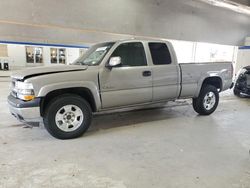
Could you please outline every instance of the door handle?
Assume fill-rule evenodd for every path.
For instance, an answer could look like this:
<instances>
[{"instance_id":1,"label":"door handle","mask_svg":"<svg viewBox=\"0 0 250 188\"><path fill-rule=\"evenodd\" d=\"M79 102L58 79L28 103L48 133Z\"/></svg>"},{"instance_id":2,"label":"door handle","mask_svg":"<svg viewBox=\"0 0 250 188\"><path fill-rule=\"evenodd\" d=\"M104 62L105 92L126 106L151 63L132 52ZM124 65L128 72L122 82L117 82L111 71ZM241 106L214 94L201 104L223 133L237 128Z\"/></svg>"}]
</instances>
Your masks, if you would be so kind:
<instances>
[{"instance_id":1,"label":"door handle","mask_svg":"<svg viewBox=\"0 0 250 188\"><path fill-rule=\"evenodd\" d=\"M151 76L151 71L143 71L142 75L144 76L142 77L147 77Z\"/></svg>"}]
</instances>

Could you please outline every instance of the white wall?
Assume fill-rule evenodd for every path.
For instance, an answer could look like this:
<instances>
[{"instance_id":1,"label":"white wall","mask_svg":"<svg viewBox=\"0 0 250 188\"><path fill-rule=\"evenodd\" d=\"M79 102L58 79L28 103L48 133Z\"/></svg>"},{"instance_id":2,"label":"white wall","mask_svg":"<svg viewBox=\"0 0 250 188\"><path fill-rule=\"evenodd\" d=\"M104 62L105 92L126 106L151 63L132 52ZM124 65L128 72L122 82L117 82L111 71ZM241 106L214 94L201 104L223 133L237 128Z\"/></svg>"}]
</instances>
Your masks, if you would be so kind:
<instances>
[{"instance_id":1,"label":"white wall","mask_svg":"<svg viewBox=\"0 0 250 188\"><path fill-rule=\"evenodd\" d=\"M195 60L195 48L196 44L195 42L183 41L171 40L170 42L172 43L176 53L177 59L179 63L187 63L194 62Z\"/></svg>"},{"instance_id":2,"label":"white wall","mask_svg":"<svg viewBox=\"0 0 250 188\"><path fill-rule=\"evenodd\" d=\"M22 45L16 45L10 44L8 45L7 45L9 60L9 64L10 68L19 68L19 67L21 68L26 66L26 56L25 47Z\"/></svg>"},{"instance_id":3,"label":"white wall","mask_svg":"<svg viewBox=\"0 0 250 188\"><path fill-rule=\"evenodd\" d=\"M182 63L199 62L203 62L226 61L233 61L234 55L235 55L234 50L234 46L230 46L222 45L207 43L200 43L188 41L181 41L171 40L172 43L175 49L178 60L178 62ZM18 45L8 44L8 50L10 65L13 70L13 66L18 68L19 67L31 67L36 66L51 65L50 48L57 48L59 47L47 46L42 46L43 52L43 64L32 64L34 63L26 64L26 51L24 45ZM71 64L73 62L81 55L79 48L66 48L66 60L67 64ZM81 49L81 51L85 51L88 49Z\"/></svg>"},{"instance_id":4,"label":"white wall","mask_svg":"<svg viewBox=\"0 0 250 188\"><path fill-rule=\"evenodd\" d=\"M44 47L43 48L43 59L44 65L50 65L51 64L50 53L50 47L46 47L48 46Z\"/></svg>"},{"instance_id":5,"label":"white wall","mask_svg":"<svg viewBox=\"0 0 250 188\"><path fill-rule=\"evenodd\" d=\"M24 45L20 45L8 44L7 47L8 53L8 57L3 59L7 59L9 63L11 69L18 69L26 67L41 66L46 65L51 65L50 48L58 48L56 47L44 46L42 47L43 51L43 64L27 64L26 61L26 50ZM66 50L66 60L67 64L69 64L73 62L79 57L80 53L80 49L78 48L65 48Z\"/></svg>"},{"instance_id":6,"label":"white wall","mask_svg":"<svg viewBox=\"0 0 250 188\"><path fill-rule=\"evenodd\" d=\"M245 46L250 46L250 37L247 37L245 40Z\"/></svg>"},{"instance_id":7,"label":"white wall","mask_svg":"<svg viewBox=\"0 0 250 188\"><path fill-rule=\"evenodd\" d=\"M194 62L198 63L201 62L215 62L230 61L234 61L235 53L235 47L233 46L223 45L208 43L201 43L186 41L181 41L171 40L172 43L176 52L177 58L179 63L187 63Z\"/></svg>"},{"instance_id":8,"label":"white wall","mask_svg":"<svg viewBox=\"0 0 250 188\"><path fill-rule=\"evenodd\" d=\"M77 48L67 48L66 51L66 58L67 64L70 64L76 60L80 55L80 50Z\"/></svg>"},{"instance_id":9,"label":"white wall","mask_svg":"<svg viewBox=\"0 0 250 188\"><path fill-rule=\"evenodd\" d=\"M199 0L93 0L55 0L0 0L0 36L1 40L9 41L38 42L73 44L78 44L80 45L124 38L130 38L134 36L143 36L170 39L206 42L234 45L243 45L245 37L250 36L250 16L202 2Z\"/></svg>"},{"instance_id":10,"label":"white wall","mask_svg":"<svg viewBox=\"0 0 250 188\"><path fill-rule=\"evenodd\" d=\"M250 49L239 49L238 52L237 59L236 68L235 67L236 74L242 67L249 66L250 64Z\"/></svg>"},{"instance_id":11,"label":"white wall","mask_svg":"<svg viewBox=\"0 0 250 188\"><path fill-rule=\"evenodd\" d=\"M196 48L195 57L195 61L198 62L217 62L226 61L230 61L232 62L234 58L234 46L222 45L217 44L201 43L197 43Z\"/></svg>"}]
</instances>

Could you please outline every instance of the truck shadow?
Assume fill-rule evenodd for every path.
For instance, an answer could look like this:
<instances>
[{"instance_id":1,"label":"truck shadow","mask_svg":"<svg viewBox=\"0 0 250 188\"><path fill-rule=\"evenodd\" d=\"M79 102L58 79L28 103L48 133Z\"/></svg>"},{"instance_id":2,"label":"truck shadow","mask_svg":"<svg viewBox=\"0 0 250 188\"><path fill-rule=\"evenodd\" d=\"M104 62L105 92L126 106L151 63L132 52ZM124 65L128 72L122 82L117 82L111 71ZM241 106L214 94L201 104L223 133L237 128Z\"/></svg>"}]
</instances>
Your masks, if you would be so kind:
<instances>
[{"instance_id":1,"label":"truck shadow","mask_svg":"<svg viewBox=\"0 0 250 188\"><path fill-rule=\"evenodd\" d=\"M151 122L164 120L181 117L186 116L193 116L194 114L192 107L188 104L186 103L181 105L175 106L170 106L172 107L166 106L158 107L145 109L129 111L130 112L117 112L110 114L102 114L100 115L98 114L94 116L92 124L89 129L86 135L90 135L93 134L98 131L127 126L137 126L138 124Z\"/></svg>"}]
</instances>

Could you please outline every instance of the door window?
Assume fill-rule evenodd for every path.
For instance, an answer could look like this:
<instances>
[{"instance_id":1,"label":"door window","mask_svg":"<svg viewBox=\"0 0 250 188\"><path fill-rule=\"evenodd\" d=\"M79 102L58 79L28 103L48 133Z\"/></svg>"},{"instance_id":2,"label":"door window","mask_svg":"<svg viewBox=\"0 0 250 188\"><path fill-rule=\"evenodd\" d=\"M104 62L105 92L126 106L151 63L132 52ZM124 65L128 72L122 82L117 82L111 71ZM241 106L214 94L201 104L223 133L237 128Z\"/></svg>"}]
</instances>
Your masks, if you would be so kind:
<instances>
[{"instance_id":1,"label":"door window","mask_svg":"<svg viewBox=\"0 0 250 188\"><path fill-rule=\"evenodd\" d=\"M138 42L135 42L131 43L125 43L118 46L113 53L111 57L115 57L119 56L121 59L122 66L147 66L147 63L144 48L142 43Z\"/></svg>"},{"instance_id":2,"label":"door window","mask_svg":"<svg viewBox=\"0 0 250 188\"><path fill-rule=\"evenodd\" d=\"M167 46L165 43L148 43L151 54L154 66L155 65L162 65L171 64L171 55Z\"/></svg>"}]
</instances>

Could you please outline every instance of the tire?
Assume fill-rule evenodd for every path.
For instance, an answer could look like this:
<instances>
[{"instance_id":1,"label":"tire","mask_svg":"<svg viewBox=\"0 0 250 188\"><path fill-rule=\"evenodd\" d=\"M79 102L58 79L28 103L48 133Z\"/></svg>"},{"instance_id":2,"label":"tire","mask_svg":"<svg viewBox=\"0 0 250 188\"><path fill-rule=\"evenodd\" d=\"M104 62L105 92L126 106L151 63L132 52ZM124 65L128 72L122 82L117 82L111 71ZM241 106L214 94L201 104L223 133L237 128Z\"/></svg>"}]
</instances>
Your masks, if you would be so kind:
<instances>
[{"instance_id":1,"label":"tire","mask_svg":"<svg viewBox=\"0 0 250 188\"><path fill-rule=\"evenodd\" d=\"M234 88L233 92L235 93L233 94L239 97L241 96L240 93L240 91L238 89Z\"/></svg>"},{"instance_id":2,"label":"tire","mask_svg":"<svg viewBox=\"0 0 250 188\"><path fill-rule=\"evenodd\" d=\"M203 115L209 115L213 113L216 109L218 105L219 101L219 93L216 87L215 87L211 85L205 85L207 86L203 86L201 90L198 98L193 98L193 108L198 114Z\"/></svg>"},{"instance_id":3,"label":"tire","mask_svg":"<svg viewBox=\"0 0 250 188\"><path fill-rule=\"evenodd\" d=\"M84 99L77 95L65 94L59 96L55 98L50 102L45 110L44 123L45 127L50 134L54 137L60 139L71 139L79 137L83 135L88 129L91 123L92 119L92 111L90 106L88 102Z\"/></svg>"}]
</instances>

